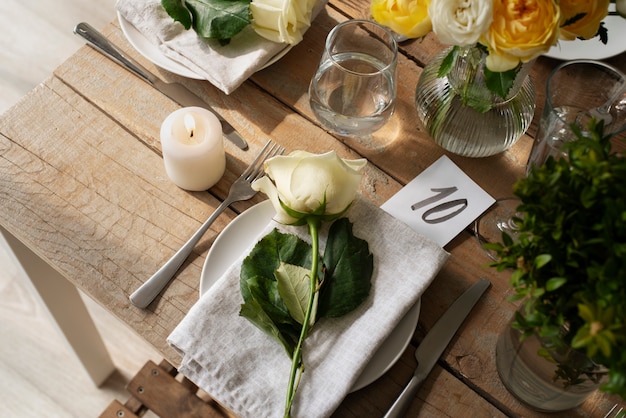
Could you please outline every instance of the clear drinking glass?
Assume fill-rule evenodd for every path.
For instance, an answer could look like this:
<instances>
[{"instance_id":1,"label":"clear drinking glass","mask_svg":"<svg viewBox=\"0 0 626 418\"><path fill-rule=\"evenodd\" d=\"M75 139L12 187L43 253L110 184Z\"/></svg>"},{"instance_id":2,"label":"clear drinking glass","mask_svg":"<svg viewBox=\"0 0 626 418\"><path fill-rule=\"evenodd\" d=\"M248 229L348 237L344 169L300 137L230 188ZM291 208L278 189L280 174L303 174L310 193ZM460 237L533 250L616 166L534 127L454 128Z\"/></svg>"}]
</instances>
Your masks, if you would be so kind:
<instances>
[{"instance_id":1,"label":"clear drinking glass","mask_svg":"<svg viewBox=\"0 0 626 418\"><path fill-rule=\"evenodd\" d=\"M381 128L389 119L394 112L396 93L397 44L391 31L373 21L363 20L349 20L339 24L332 29L326 40L325 48L318 67L310 83L309 92L310 105L315 115L325 128L340 135L349 136L367 136Z\"/></svg>"},{"instance_id":2,"label":"clear drinking glass","mask_svg":"<svg viewBox=\"0 0 626 418\"><path fill-rule=\"evenodd\" d=\"M526 168L527 175L534 166L543 165L550 156L557 158L567 158L567 154L562 145L577 138L570 126L575 124L584 134L592 117L598 120L604 120L605 126L604 133L614 135L618 138L620 133L626 130L626 76L614 67L597 61L587 60L574 60L562 64L554 69L549 76L546 85L546 100L539 127ZM516 233L515 218L522 216L515 210L521 202L516 198L498 199L492 208L474 222L474 232L481 245L491 242L501 242L502 231L514 238ZM486 250L489 257L495 260L495 253Z\"/></svg>"},{"instance_id":3,"label":"clear drinking glass","mask_svg":"<svg viewBox=\"0 0 626 418\"><path fill-rule=\"evenodd\" d=\"M546 100L540 124L527 165L527 174L533 165L542 165L550 156L561 158L567 156L562 145L576 138L569 125L574 124L584 133L591 119L603 120L605 125L604 134L617 134L626 128L626 76L615 68L602 62L587 60L574 60L560 65L549 76L546 89Z\"/></svg>"}]
</instances>

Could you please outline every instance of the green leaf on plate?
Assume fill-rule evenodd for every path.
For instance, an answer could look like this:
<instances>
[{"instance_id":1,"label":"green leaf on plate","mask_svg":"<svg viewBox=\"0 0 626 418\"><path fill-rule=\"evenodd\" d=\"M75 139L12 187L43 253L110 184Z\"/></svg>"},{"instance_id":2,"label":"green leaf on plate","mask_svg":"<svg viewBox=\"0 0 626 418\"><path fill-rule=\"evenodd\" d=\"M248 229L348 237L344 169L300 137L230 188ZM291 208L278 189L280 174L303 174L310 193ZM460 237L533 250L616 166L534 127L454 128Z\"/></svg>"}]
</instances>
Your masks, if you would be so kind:
<instances>
[{"instance_id":1,"label":"green leaf on plate","mask_svg":"<svg viewBox=\"0 0 626 418\"><path fill-rule=\"evenodd\" d=\"M371 286L371 279L373 272L373 256L370 252L367 242L353 235L352 224L347 218L341 218L334 222L331 226L324 254L324 262L326 273L320 296L318 310L319 316L339 317L353 310L368 297Z\"/></svg>"},{"instance_id":2,"label":"green leaf on plate","mask_svg":"<svg viewBox=\"0 0 626 418\"><path fill-rule=\"evenodd\" d=\"M250 297L250 299L241 305L240 315L248 319L256 326L267 334L279 341L283 346L291 357L299 336L301 327L291 316L288 309L280 297L277 287L276 281L261 277L249 278L246 283Z\"/></svg>"},{"instance_id":3,"label":"green leaf on plate","mask_svg":"<svg viewBox=\"0 0 626 418\"><path fill-rule=\"evenodd\" d=\"M234 36L251 23L250 4L250 0L184 0L161 0L161 4L170 17L179 22L187 29L193 28L200 37L220 40L220 43L225 44Z\"/></svg>"},{"instance_id":4,"label":"green leaf on plate","mask_svg":"<svg viewBox=\"0 0 626 418\"><path fill-rule=\"evenodd\" d=\"M284 234L274 229L257 243L250 253L243 261L240 276L241 292L245 302L251 298L245 283L248 279L258 276L274 281L275 279L274 273L278 268L281 262L299 266L310 269L311 265L311 248L309 244L292 234Z\"/></svg>"},{"instance_id":5,"label":"green leaf on plate","mask_svg":"<svg viewBox=\"0 0 626 418\"><path fill-rule=\"evenodd\" d=\"M185 3L193 18L193 28L199 36L206 38L213 38L221 40L229 40L251 23L250 14L250 0L186 0Z\"/></svg>"},{"instance_id":6,"label":"green leaf on plate","mask_svg":"<svg viewBox=\"0 0 626 418\"><path fill-rule=\"evenodd\" d=\"M278 291L288 310L292 318L296 320L299 324L303 324L307 309L310 292L310 270L299 266L289 264L281 263L275 274L277 281L277 285Z\"/></svg>"},{"instance_id":7,"label":"green leaf on plate","mask_svg":"<svg viewBox=\"0 0 626 418\"><path fill-rule=\"evenodd\" d=\"M187 30L191 28L192 24L191 14L187 8L183 4L182 0L161 0L161 4L170 17L171 17L176 21L180 22Z\"/></svg>"}]
</instances>

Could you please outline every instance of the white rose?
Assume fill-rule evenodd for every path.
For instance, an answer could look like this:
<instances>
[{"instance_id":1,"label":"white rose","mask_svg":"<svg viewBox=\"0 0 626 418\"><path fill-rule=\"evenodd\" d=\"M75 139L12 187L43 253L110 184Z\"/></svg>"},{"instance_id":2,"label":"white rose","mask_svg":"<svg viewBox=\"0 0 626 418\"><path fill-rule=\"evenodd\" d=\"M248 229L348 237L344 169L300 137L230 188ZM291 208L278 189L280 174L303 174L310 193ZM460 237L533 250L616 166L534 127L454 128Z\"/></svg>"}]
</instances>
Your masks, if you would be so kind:
<instances>
[{"instance_id":1,"label":"white rose","mask_svg":"<svg viewBox=\"0 0 626 418\"><path fill-rule=\"evenodd\" d=\"M252 16L252 26L256 33L269 40L280 43L294 44L299 43L302 39L303 34L310 26L311 22L312 10L317 1L314 0L253 0L250 4L250 9Z\"/></svg>"},{"instance_id":2,"label":"white rose","mask_svg":"<svg viewBox=\"0 0 626 418\"><path fill-rule=\"evenodd\" d=\"M355 198L362 176L359 171L368 163L365 159L352 160L340 159L334 151L323 154L312 154L305 151L295 151L287 156L277 156L267 160L264 165L266 175L252 183L252 187L256 190L265 193L270 199L277 213L275 220L284 224L295 224L310 215L320 215L326 220L330 220L343 214Z\"/></svg>"},{"instance_id":3,"label":"white rose","mask_svg":"<svg viewBox=\"0 0 626 418\"><path fill-rule=\"evenodd\" d=\"M493 18L493 0L432 0L429 7L429 15L432 22L433 30L440 41L446 44L463 46L475 44L481 35L488 30Z\"/></svg>"}]
</instances>

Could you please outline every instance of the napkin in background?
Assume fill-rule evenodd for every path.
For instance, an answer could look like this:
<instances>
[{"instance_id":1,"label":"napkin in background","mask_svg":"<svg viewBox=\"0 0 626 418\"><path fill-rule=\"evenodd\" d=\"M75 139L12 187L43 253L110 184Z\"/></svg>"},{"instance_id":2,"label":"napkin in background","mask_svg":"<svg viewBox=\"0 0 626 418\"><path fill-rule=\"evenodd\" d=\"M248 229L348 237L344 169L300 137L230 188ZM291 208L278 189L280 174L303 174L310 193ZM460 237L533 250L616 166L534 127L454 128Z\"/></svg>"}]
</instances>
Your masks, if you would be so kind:
<instances>
[{"instance_id":1,"label":"napkin in background","mask_svg":"<svg viewBox=\"0 0 626 418\"><path fill-rule=\"evenodd\" d=\"M152 43L156 45L165 56L184 65L199 76L207 80L227 94L233 91L255 72L262 68L288 45L269 41L256 34L250 24L234 37L228 45L222 46L217 40L200 38L193 29L187 30L179 23L174 21L162 7L160 0L117 0L116 8L120 15L130 23ZM320 1L313 12L314 17L326 1Z\"/></svg>"},{"instance_id":2,"label":"napkin in background","mask_svg":"<svg viewBox=\"0 0 626 418\"><path fill-rule=\"evenodd\" d=\"M354 235L366 240L374 257L374 271L369 298L354 311L340 318L320 318L307 339L303 350L305 369L295 400L292 412L294 417L327 417L337 408L373 355L428 286L448 258L448 254L438 245L362 198L357 198L347 215L354 225ZM217 400L242 417L282 417L291 362L281 345L271 339L244 318L238 315L242 299L239 289L239 273L242 260L249 253L249 249L242 249L242 256L198 301L169 337L168 342L184 356L179 370ZM306 228L294 228L280 225L272 221L258 239L277 227L284 232L296 233L306 239Z\"/></svg>"}]
</instances>

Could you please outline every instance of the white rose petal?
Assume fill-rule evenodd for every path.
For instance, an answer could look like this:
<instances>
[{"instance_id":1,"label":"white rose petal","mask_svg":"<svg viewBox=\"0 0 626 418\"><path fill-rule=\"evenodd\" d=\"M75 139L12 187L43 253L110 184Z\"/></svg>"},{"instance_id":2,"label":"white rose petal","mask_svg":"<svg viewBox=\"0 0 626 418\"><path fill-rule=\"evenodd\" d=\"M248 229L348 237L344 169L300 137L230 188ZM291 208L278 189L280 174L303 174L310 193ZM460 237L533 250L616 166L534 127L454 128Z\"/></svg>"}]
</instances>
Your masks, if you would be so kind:
<instances>
[{"instance_id":1,"label":"white rose petal","mask_svg":"<svg viewBox=\"0 0 626 418\"><path fill-rule=\"evenodd\" d=\"M432 22L433 30L440 41L446 44L463 46L475 44L478 40L482 33L486 32L490 25L493 19L493 0L434 0L430 3L429 10L429 15Z\"/></svg>"},{"instance_id":2,"label":"white rose petal","mask_svg":"<svg viewBox=\"0 0 626 418\"><path fill-rule=\"evenodd\" d=\"M312 9L316 2L309 0L253 0L250 4L250 9L253 21L252 25L256 33L265 38L275 42L291 44L295 44L301 41L303 34L310 26Z\"/></svg>"},{"instance_id":3,"label":"white rose petal","mask_svg":"<svg viewBox=\"0 0 626 418\"><path fill-rule=\"evenodd\" d=\"M312 154L305 151L296 151L287 156L278 156L267 160L264 167L266 176L254 182L253 188L267 194L277 212L276 221L286 224L291 224L297 221L283 210L280 201L291 209L304 214L316 213L324 203L325 205L324 215L332 215L341 214L352 202L356 195L362 176L359 171L368 163L365 159L353 160L340 159L334 151L323 154Z\"/></svg>"}]
</instances>

